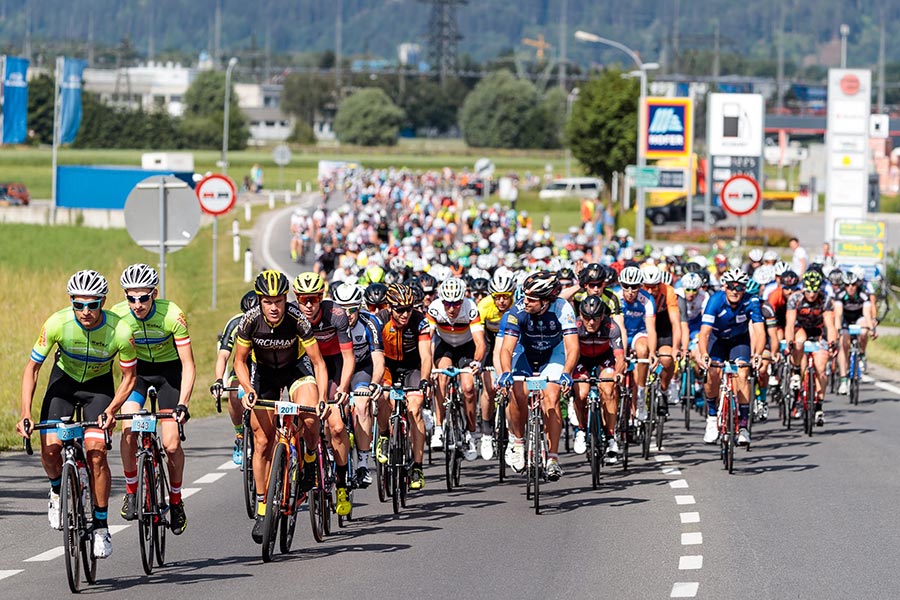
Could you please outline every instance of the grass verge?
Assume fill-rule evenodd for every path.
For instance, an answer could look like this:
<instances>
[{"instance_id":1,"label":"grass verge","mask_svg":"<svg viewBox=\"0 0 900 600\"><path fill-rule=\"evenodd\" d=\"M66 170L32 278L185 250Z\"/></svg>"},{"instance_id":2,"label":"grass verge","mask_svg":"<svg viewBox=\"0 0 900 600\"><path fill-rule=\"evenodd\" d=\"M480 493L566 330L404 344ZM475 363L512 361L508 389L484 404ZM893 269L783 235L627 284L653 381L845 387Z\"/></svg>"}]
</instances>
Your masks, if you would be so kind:
<instances>
[{"instance_id":1,"label":"grass verge","mask_svg":"<svg viewBox=\"0 0 900 600\"><path fill-rule=\"evenodd\" d=\"M900 335L890 335L886 336L882 335L875 340L869 342L866 352L867 358L879 365L895 370L900 361Z\"/></svg>"}]
</instances>

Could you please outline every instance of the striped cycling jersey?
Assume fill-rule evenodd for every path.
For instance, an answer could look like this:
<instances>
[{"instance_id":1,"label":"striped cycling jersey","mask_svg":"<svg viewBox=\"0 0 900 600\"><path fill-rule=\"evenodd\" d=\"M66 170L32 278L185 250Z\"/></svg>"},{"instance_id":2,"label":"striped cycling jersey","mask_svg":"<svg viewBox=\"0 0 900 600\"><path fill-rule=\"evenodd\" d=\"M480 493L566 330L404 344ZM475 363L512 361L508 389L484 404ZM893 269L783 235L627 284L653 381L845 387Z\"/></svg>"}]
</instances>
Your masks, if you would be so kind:
<instances>
[{"instance_id":1,"label":"striped cycling jersey","mask_svg":"<svg viewBox=\"0 0 900 600\"><path fill-rule=\"evenodd\" d=\"M453 319L449 318L442 301L438 298L430 304L427 311L427 319L436 336L448 345L456 347L473 341L473 332L484 330L479 311L474 301L470 298L465 298L458 313L457 317Z\"/></svg>"},{"instance_id":2,"label":"striped cycling jersey","mask_svg":"<svg viewBox=\"0 0 900 600\"><path fill-rule=\"evenodd\" d=\"M176 304L168 300L157 299L145 319L140 319L133 314L126 300L117 304L112 309L132 330L138 359L145 362L159 363L179 360L177 346L189 346L191 342L184 313Z\"/></svg>"},{"instance_id":3,"label":"striped cycling jersey","mask_svg":"<svg viewBox=\"0 0 900 600\"><path fill-rule=\"evenodd\" d=\"M539 314L528 313L525 309L524 299L520 299L506 314L506 324L504 335L518 338L518 342L525 354L531 360L549 358L555 348L563 342L563 337L569 335L577 335L577 329L576 320L572 306L564 300L556 298L545 311Z\"/></svg>"},{"instance_id":4,"label":"striped cycling jersey","mask_svg":"<svg viewBox=\"0 0 900 600\"><path fill-rule=\"evenodd\" d=\"M349 320L345 311L331 300L321 300L320 309L316 322L310 321L313 333L318 343L320 351L323 356L333 356L341 354L342 350L352 349L352 343L349 331Z\"/></svg>"},{"instance_id":5,"label":"striped cycling jersey","mask_svg":"<svg viewBox=\"0 0 900 600\"><path fill-rule=\"evenodd\" d=\"M638 291L637 295L632 302L626 302L620 287L618 293L623 312L627 336L630 341L638 334L647 332L645 318L656 315L656 310L655 303L651 295L642 289Z\"/></svg>"}]
</instances>

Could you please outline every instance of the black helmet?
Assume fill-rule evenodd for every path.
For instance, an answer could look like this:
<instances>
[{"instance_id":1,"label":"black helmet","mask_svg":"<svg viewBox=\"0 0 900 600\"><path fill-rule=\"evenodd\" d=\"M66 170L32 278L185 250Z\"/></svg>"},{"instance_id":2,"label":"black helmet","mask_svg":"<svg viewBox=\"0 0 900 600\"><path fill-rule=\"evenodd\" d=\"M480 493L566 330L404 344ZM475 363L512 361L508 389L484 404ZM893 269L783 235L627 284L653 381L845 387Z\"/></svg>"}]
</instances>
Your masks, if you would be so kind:
<instances>
[{"instance_id":1,"label":"black helmet","mask_svg":"<svg viewBox=\"0 0 900 600\"><path fill-rule=\"evenodd\" d=\"M257 277L255 283L255 293L260 296L275 297L285 295L290 291L290 283L287 277L281 272L274 270L263 270Z\"/></svg>"},{"instance_id":2,"label":"black helmet","mask_svg":"<svg viewBox=\"0 0 900 600\"><path fill-rule=\"evenodd\" d=\"M378 306L386 304L386 300L387 286L382 283L371 283L366 288L364 294L364 300L367 305L376 305Z\"/></svg>"},{"instance_id":3,"label":"black helmet","mask_svg":"<svg viewBox=\"0 0 900 600\"><path fill-rule=\"evenodd\" d=\"M522 286L524 295L542 299L554 299L560 293L560 283L556 272L548 271L541 271L530 274L524 281Z\"/></svg>"},{"instance_id":4,"label":"black helmet","mask_svg":"<svg viewBox=\"0 0 900 600\"><path fill-rule=\"evenodd\" d=\"M799 277L795 271L789 270L782 273L780 281L783 288L789 290L794 290L798 287L800 282Z\"/></svg>"},{"instance_id":5,"label":"black helmet","mask_svg":"<svg viewBox=\"0 0 900 600\"><path fill-rule=\"evenodd\" d=\"M576 278L574 271L571 268L565 267L558 271L558 278L563 286L564 287L570 286L575 282Z\"/></svg>"},{"instance_id":6,"label":"black helmet","mask_svg":"<svg viewBox=\"0 0 900 600\"><path fill-rule=\"evenodd\" d=\"M246 292L242 298L240 304L240 309L243 314L255 307L259 304L258 296L254 290L249 290L251 291Z\"/></svg>"},{"instance_id":7,"label":"black helmet","mask_svg":"<svg viewBox=\"0 0 900 600\"><path fill-rule=\"evenodd\" d=\"M473 278L470 284L470 289L473 294L478 293L483 295L488 293L489 280L483 277Z\"/></svg>"},{"instance_id":8,"label":"black helmet","mask_svg":"<svg viewBox=\"0 0 900 600\"><path fill-rule=\"evenodd\" d=\"M829 282L835 287L839 287L843 285L844 273L839 268L835 268L829 272L828 277Z\"/></svg>"},{"instance_id":9,"label":"black helmet","mask_svg":"<svg viewBox=\"0 0 900 600\"><path fill-rule=\"evenodd\" d=\"M602 319L609 315L610 311L609 307L599 295L592 295L585 298L580 305L580 313L583 318L598 318Z\"/></svg>"},{"instance_id":10,"label":"black helmet","mask_svg":"<svg viewBox=\"0 0 900 600\"><path fill-rule=\"evenodd\" d=\"M405 285L411 289L415 300L414 305L420 305L423 303L425 294L422 288L419 278L415 277L412 277L405 282Z\"/></svg>"},{"instance_id":11,"label":"black helmet","mask_svg":"<svg viewBox=\"0 0 900 600\"><path fill-rule=\"evenodd\" d=\"M604 267L598 263L590 263L583 268L578 277L579 282L582 287L586 286L589 283L593 283L602 282L604 277Z\"/></svg>"},{"instance_id":12,"label":"black helmet","mask_svg":"<svg viewBox=\"0 0 900 600\"><path fill-rule=\"evenodd\" d=\"M618 274L615 269L609 266L603 266L603 284L607 286L611 285L618 280Z\"/></svg>"},{"instance_id":13,"label":"black helmet","mask_svg":"<svg viewBox=\"0 0 900 600\"><path fill-rule=\"evenodd\" d=\"M437 285L437 281L435 277L427 273L424 273L419 276L419 282L424 293L433 293L435 290Z\"/></svg>"}]
</instances>

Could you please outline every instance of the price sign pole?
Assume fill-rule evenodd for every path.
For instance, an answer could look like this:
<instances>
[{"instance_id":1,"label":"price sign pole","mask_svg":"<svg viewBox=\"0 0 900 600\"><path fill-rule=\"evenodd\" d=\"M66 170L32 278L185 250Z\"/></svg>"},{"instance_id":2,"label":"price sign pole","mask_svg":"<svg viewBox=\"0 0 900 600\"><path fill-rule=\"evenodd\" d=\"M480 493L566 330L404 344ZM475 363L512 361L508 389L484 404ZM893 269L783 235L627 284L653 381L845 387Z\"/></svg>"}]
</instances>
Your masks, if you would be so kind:
<instances>
[{"instance_id":1,"label":"price sign pole","mask_svg":"<svg viewBox=\"0 0 900 600\"><path fill-rule=\"evenodd\" d=\"M211 307L214 311L217 306L217 276L218 216L225 214L233 208L236 200L236 188L234 182L225 175L217 174L211 174L200 181L195 190L202 210L214 217L213 227L212 278Z\"/></svg>"}]
</instances>

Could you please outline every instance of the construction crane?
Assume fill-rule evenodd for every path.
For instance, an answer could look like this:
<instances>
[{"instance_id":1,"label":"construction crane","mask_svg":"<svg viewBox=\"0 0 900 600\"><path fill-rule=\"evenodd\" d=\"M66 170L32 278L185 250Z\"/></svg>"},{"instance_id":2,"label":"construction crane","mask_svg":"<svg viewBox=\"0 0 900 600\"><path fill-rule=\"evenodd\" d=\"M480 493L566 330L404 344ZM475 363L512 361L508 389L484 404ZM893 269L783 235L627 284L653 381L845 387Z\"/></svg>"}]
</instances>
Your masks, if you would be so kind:
<instances>
[{"instance_id":1,"label":"construction crane","mask_svg":"<svg viewBox=\"0 0 900 600\"><path fill-rule=\"evenodd\" d=\"M537 39L523 38L521 43L536 48L536 57L538 61L543 62L544 60L544 51L552 48L552 45L545 41L543 34L537 34Z\"/></svg>"}]
</instances>

